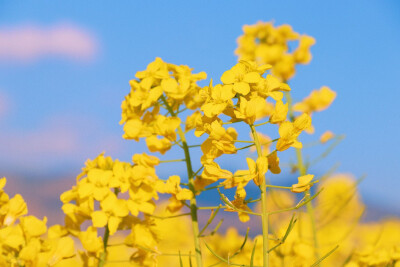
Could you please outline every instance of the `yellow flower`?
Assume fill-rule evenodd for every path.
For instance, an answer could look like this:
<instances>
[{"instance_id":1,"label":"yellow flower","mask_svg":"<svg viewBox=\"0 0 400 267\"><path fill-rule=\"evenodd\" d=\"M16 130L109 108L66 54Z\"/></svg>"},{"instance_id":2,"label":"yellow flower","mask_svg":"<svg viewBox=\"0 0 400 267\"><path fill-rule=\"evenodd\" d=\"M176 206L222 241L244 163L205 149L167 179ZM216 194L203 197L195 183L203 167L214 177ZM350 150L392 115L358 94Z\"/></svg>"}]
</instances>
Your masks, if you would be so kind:
<instances>
[{"instance_id":1,"label":"yellow flower","mask_svg":"<svg viewBox=\"0 0 400 267\"><path fill-rule=\"evenodd\" d=\"M201 178L216 181L220 179L228 179L232 177L232 173L229 171L221 169L219 165L216 162L212 162L204 165L204 169L201 175Z\"/></svg>"},{"instance_id":2,"label":"yellow flower","mask_svg":"<svg viewBox=\"0 0 400 267\"><path fill-rule=\"evenodd\" d=\"M145 128L142 121L138 119L131 119L127 121L124 126L124 133L123 138L126 139L133 139L137 141L141 138L147 136L147 135L145 132Z\"/></svg>"},{"instance_id":3,"label":"yellow flower","mask_svg":"<svg viewBox=\"0 0 400 267\"><path fill-rule=\"evenodd\" d=\"M247 211L251 212L251 210L244 201L244 197L243 197L239 195L235 195L235 199L229 203L232 205L236 208L240 210ZM237 211L234 209L229 207L224 210L232 212L238 212L238 216L240 221L242 222L246 222L250 220L249 214L245 212Z\"/></svg>"},{"instance_id":4,"label":"yellow flower","mask_svg":"<svg viewBox=\"0 0 400 267\"><path fill-rule=\"evenodd\" d=\"M166 93L167 96L173 99L180 100L184 99L186 96L190 91L190 81L188 80L184 80L180 83L178 84L176 80L172 78L170 78L162 80L161 85L162 90Z\"/></svg>"},{"instance_id":5,"label":"yellow flower","mask_svg":"<svg viewBox=\"0 0 400 267\"><path fill-rule=\"evenodd\" d=\"M27 206L24 200L21 195L17 194L14 197L8 201L8 209L7 213L4 218L3 224L7 226L12 224L21 216L25 215L28 211Z\"/></svg>"},{"instance_id":6,"label":"yellow flower","mask_svg":"<svg viewBox=\"0 0 400 267\"><path fill-rule=\"evenodd\" d=\"M207 139L202 143L201 148L203 155L201 158L201 163L203 164L208 163L212 161L216 158L222 155L223 153L228 154L232 154L236 153L236 148L234 144L238 134L235 129L231 127L226 130L217 119L208 126L208 130L210 135L208 139Z\"/></svg>"},{"instance_id":7,"label":"yellow flower","mask_svg":"<svg viewBox=\"0 0 400 267\"><path fill-rule=\"evenodd\" d=\"M133 108L136 109L139 114L143 111L147 109L156 103L163 92L162 86L157 86L150 89L146 87L145 81L139 82L135 80L131 80L130 83L131 87L131 91L129 95L126 99L126 103L123 104L123 106L128 105Z\"/></svg>"},{"instance_id":8,"label":"yellow flower","mask_svg":"<svg viewBox=\"0 0 400 267\"><path fill-rule=\"evenodd\" d=\"M181 188L180 183L180 177L176 175L172 175L174 176L170 176L168 180L164 183L163 181L159 180L156 185L156 190L161 193L167 193L175 196L177 200L189 200L193 198L193 192L186 188Z\"/></svg>"},{"instance_id":9,"label":"yellow flower","mask_svg":"<svg viewBox=\"0 0 400 267\"><path fill-rule=\"evenodd\" d=\"M148 89L158 80L168 78L169 76L167 65L166 63L162 61L162 59L157 57L154 62L152 62L147 66L146 70L137 72L135 76L140 79L144 81L144 87Z\"/></svg>"},{"instance_id":10,"label":"yellow flower","mask_svg":"<svg viewBox=\"0 0 400 267\"><path fill-rule=\"evenodd\" d=\"M268 159L268 170L272 172L271 173L275 174L279 174L281 171L280 167L279 166L279 157L277 157L277 151L275 151L267 157Z\"/></svg>"},{"instance_id":11,"label":"yellow flower","mask_svg":"<svg viewBox=\"0 0 400 267\"><path fill-rule=\"evenodd\" d=\"M273 70L272 69L272 74L278 77L281 77L282 81L287 81L292 77L294 76L295 72L295 66L296 64L295 59L292 55L286 54L281 57L279 61L275 64Z\"/></svg>"},{"instance_id":12,"label":"yellow flower","mask_svg":"<svg viewBox=\"0 0 400 267\"><path fill-rule=\"evenodd\" d=\"M279 133L280 137L277 143L276 147L278 151L283 151L289 148L289 147L302 148L302 144L297 140L297 138L303 130L307 129L311 124L311 120L310 116L304 113L296 119L293 123L288 121L282 123L279 128Z\"/></svg>"},{"instance_id":13,"label":"yellow flower","mask_svg":"<svg viewBox=\"0 0 400 267\"><path fill-rule=\"evenodd\" d=\"M101 212L95 212L91 214L94 227L103 227L107 216L108 218L108 227L110 231L110 235L112 235L116 232L121 221L123 217L126 217L129 213L127 202L125 199L118 199L115 194L109 194L105 199L100 202Z\"/></svg>"},{"instance_id":14,"label":"yellow flower","mask_svg":"<svg viewBox=\"0 0 400 267\"><path fill-rule=\"evenodd\" d=\"M34 264L37 260L40 250L41 247L40 240L35 238L28 241L26 245L23 247L19 253L18 257L24 261L26 265L34 265Z\"/></svg>"},{"instance_id":15,"label":"yellow flower","mask_svg":"<svg viewBox=\"0 0 400 267\"><path fill-rule=\"evenodd\" d=\"M275 108L271 116L270 117L269 122L273 124L277 124L282 122L286 120L287 115L288 111L288 103L284 104L283 103L280 99L276 103Z\"/></svg>"},{"instance_id":16,"label":"yellow flower","mask_svg":"<svg viewBox=\"0 0 400 267\"><path fill-rule=\"evenodd\" d=\"M335 134L330 131L327 131L325 132L321 135L320 140L321 143L325 143L332 139L333 137L334 139Z\"/></svg>"},{"instance_id":17,"label":"yellow flower","mask_svg":"<svg viewBox=\"0 0 400 267\"><path fill-rule=\"evenodd\" d=\"M274 99L275 101L282 100L283 96L283 92L287 92L291 90L289 86L285 83L282 82L277 78L271 75L267 75L265 79L262 79L256 84L255 88L259 95L266 98L266 97L270 97Z\"/></svg>"},{"instance_id":18,"label":"yellow flower","mask_svg":"<svg viewBox=\"0 0 400 267\"><path fill-rule=\"evenodd\" d=\"M154 126L154 133L156 133L166 138L171 141L177 140L176 139L176 131L179 126L181 122L180 118L176 117L168 117L160 115L159 114L156 118Z\"/></svg>"},{"instance_id":19,"label":"yellow flower","mask_svg":"<svg viewBox=\"0 0 400 267\"><path fill-rule=\"evenodd\" d=\"M258 82L261 78L260 74L255 71L251 71L248 67L244 62L239 62L229 70L224 72L221 77L221 81L226 85L232 85L234 91L243 95L247 95L250 91L250 85L248 84L253 84Z\"/></svg>"},{"instance_id":20,"label":"yellow flower","mask_svg":"<svg viewBox=\"0 0 400 267\"><path fill-rule=\"evenodd\" d=\"M310 62L312 57L312 56L310 52L310 47L315 44L315 40L313 37L305 35L301 35L300 38L298 48L293 52L296 62L302 64L306 64Z\"/></svg>"},{"instance_id":21,"label":"yellow flower","mask_svg":"<svg viewBox=\"0 0 400 267\"><path fill-rule=\"evenodd\" d=\"M293 110L296 111L305 113L309 113L318 112L324 110L330 106L333 101L336 97L336 93L329 88L329 87L324 86L319 89L320 90L315 90L311 92L311 93L308 97L304 98L302 102L297 103L293 106Z\"/></svg>"},{"instance_id":22,"label":"yellow flower","mask_svg":"<svg viewBox=\"0 0 400 267\"><path fill-rule=\"evenodd\" d=\"M7 182L5 177L4 177L0 179L0 190L4 190L3 189L6 184L6 182Z\"/></svg>"},{"instance_id":23,"label":"yellow flower","mask_svg":"<svg viewBox=\"0 0 400 267\"><path fill-rule=\"evenodd\" d=\"M132 244L141 247L149 249L154 249L157 243L157 239L155 234L152 230L152 228L147 225L145 224L147 223L139 223L132 226L132 231L130 235L128 237L125 242L129 245Z\"/></svg>"},{"instance_id":24,"label":"yellow flower","mask_svg":"<svg viewBox=\"0 0 400 267\"><path fill-rule=\"evenodd\" d=\"M55 265L64 259L73 257L75 254L74 240L70 237L63 237L59 239L54 241L53 247L50 253L50 256L47 262L48 266L53 266Z\"/></svg>"},{"instance_id":25,"label":"yellow flower","mask_svg":"<svg viewBox=\"0 0 400 267\"><path fill-rule=\"evenodd\" d=\"M163 138L159 139L154 135L147 138L146 139L146 144L150 152L161 152L159 153L164 154L172 147L172 143L166 138Z\"/></svg>"},{"instance_id":26,"label":"yellow flower","mask_svg":"<svg viewBox=\"0 0 400 267\"><path fill-rule=\"evenodd\" d=\"M99 253L99 252L103 251L103 245L102 238L98 236L97 235L97 230L95 227L89 226L86 231L81 231L78 236L84 248L89 252Z\"/></svg>"},{"instance_id":27,"label":"yellow flower","mask_svg":"<svg viewBox=\"0 0 400 267\"><path fill-rule=\"evenodd\" d=\"M48 233L48 238L51 239L59 238L67 235L68 233L67 229L63 226L59 225L54 225L50 227L49 226Z\"/></svg>"},{"instance_id":28,"label":"yellow flower","mask_svg":"<svg viewBox=\"0 0 400 267\"><path fill-rule=\"evenodd\" d=\"M308 191L311 187L312 186L311 182L314 177L314 175L307 174L307 175L302 176L298 177L298 183L292 185L291 191L295 193L300 193L306 191Z\"/></svg>"},{"instance_id":29,"label":"yellow flower","mask_svg":"<svg viewBox=\"0 0 400 267\"><path fill-rule=\"evenodd\" d=\"M47 229L46 225L47 221L47 219L45 216L42 221L33 216L25 216L20 218L20 223L23 230L26 236L31 237L37 237L46 233Z\"/></svg>"},{"instance_id":30,"label":"yellow flower","mask_svg":"<svg viewBox=\"0 0 400 267\"><path fill-rule=\"evenodd\" d=\"M101 211L95 211L91 213L91 216L93 224L94 227L99 228L103 227L107 224L108 218L108 217L105 212L100 210Z\"/></svg>"},{"instance_id":31,"label":"yellow flower","mask_svg":"<svg viewBox=\"0 0 400 267\"><path fill-rule=\"evenodd\" d=\"M250 158L246 158L247 164L248 162L249 170L250 174L253 176L253 180L256 185L259 186L261 185L265 178L265 174L268 170L268 159L265 157L258 157L255 163L254 160Z\"/></svg>"},{"instance_id":32,"label":"yellow flower","mask_svg":"<svg viewBox=\"0 0 400 267\"><path fill-rule=\"evenodd\" d=\"M263 156L267 156L270 152L270 147L272 143L271 141L272 141L270 137L261 133L257 132L258 139L260 143L261 147L262 153ZM249 149L253 152L257 150L256 149L254 146ZM253 136L250 132L250 138L254 140Z\"/></svg>"},{"instance_id":33,"label":"yellow flower","mask_svg":"<svg viewBox=\"0 0 400 267\"><path fill-rule=\"evenodd\" d=\"M222 114L227 107L232 105L232 101L231 99L235 96L235 92L233 91L233 87L229 85L225 85L217 84L216 86L212 86L212 80L209 86L202 89L203 98L207 98L206 103L202 105L201 109L207 117L211 118L218 115Z\"/></svg>"},{"instance_id":34,"label":"yellow flower","mask_svg":"<svg viewBox=\"0 0 400 267\"><path fill-rule=\"evenodd\" d=\"M200 111L197 111L192 114L188 116L187 116L185 124L185 131L188 131L193 129L196 128L197 122L202 120L201 119L202 115L201 115Z\"/></svg>"},{"instance_id":35,"label":"yellow flower","mask_svg":"<svg viewBox=\"0 0 400 267\"><path fill-rule=\"evenodd\" d=\"M238 38L238 47L235 52L239 56L239 60L248 60L255 61L259 64L272 64L272 73L282 80L288 80L294 75L296 64L307 64L311 59L310 47L315 43L314 38L304 35L300 35L292 30L292 28L288 25L283 25L276 27L270 22L258 22L257 24L251 25L245 25L243 28L243 35ZM289 51L289 47L293 48L293 41L298 41L298 46L293 49L290 49L294 52Z\"/></svg>"},{"instance_id":36,"label":"yellow flower","mask_svg":"<svg viewBox=\"0 0 400 267\"><path fill-rule=\"evenodd\" d=\"M143 154L134 154L132 157L132 161L136 164L141 165L147 167L153 168L154 166L158 165L160 161L157 157L148 155L145 153L141 153Z\"/></svg>"},{"instance_id":37,"label":"yellow flower","mask_svg":"<svg viewBox=\"0 0 400 267\"><path fill-rule=\"evenodd\" d=\"M261 110L264 110L266 105L267 105L266 101L263 98L259 97L253 97L249 100L243 97L240 97L240 101L239 108L238 110L234 110L234 113L237 119L241 119L247 123L248 125L253 124L256 119L257 114L259 114Z\"/></svg>"}]
</instances>

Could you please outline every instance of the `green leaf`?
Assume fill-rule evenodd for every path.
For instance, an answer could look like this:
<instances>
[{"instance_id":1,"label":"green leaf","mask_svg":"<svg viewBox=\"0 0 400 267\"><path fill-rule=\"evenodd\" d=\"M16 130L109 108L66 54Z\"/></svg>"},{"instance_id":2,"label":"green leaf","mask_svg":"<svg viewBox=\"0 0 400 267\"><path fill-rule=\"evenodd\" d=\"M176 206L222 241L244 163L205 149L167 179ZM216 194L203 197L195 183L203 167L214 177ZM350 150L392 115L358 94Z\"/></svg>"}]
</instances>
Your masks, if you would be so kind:
<instances>
[{"instance_id":1,"label":"green leaf","mask_svg":"<svg viewBox=\"0 0 400 267\"><path fill-rule=\"evenodd\" d=\"M210 216L206 224L200 232L198 236L200 237L207 228L212 222L218 213L221 208L221 207L220 205L217 209L212 211Z\"/></svg>"},{"instance_id":2,"label":"green leaf","mask_svg":"<svg viewBox=\"0 0 400 267\"><path fill-rule=\"evenodd\" d=\"M269 248L268 253L272 251L284 243L290 233L294 227L294 226L297 221L298 220L294 218L295 216L295 214L293 214L291 219L284 236L279 241L279 243L270 249Z\"/></svg>"},{"instance_id":3,"label":"green leaf","mask_svg":"<svg viewBox=\"0 0 400 267\"><path fill-rule=\"evenodd\" d=\"M313 264L310 266L313 267L319 266L319 264L329 256L337 249L339 248L339 245L337 245L337 246L322 257Z\"/></svg>"},{"instance_id":4,"label":"green leaf","mask_svg":"<svg viewBox=\"0 0 400 267\"><path fill-rule=\"evenodd\" d=\"M180 251L179 252L179 257L180 267L183 267L183 263Z\"/></svg>"},{"instance_id":5,"label":"green leaf","mask_svg":"<svg viewBox=\"0 0 400 267\"><path fill-rule=\"evenodd\" d=\"M254 262L254 258L255 250L257 242L257 239L255 239L253 248L250 261L250 266L253 267L254 267L254 263L252 262Z\"/></svg>"}]
</instances>

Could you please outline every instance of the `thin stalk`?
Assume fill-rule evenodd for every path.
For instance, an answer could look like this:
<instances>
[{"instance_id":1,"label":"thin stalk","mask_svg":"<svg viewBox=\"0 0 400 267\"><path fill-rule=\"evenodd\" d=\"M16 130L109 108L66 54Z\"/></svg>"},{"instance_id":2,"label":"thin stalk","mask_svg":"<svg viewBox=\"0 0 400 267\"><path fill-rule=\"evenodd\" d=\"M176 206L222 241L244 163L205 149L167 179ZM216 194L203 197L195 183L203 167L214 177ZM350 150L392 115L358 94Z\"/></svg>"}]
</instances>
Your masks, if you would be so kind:
<instances>
[{"instance_id":1,"label":"thin stalk","mask_svg":"<svg viewBox=\"0 0 400 267\"><path fill-rule=\"evenodd\" d=\"M263 123L255 124L254 127L256 127L261 126L269 123L269 121L267 121Z\"/></svg>"},{"instance_id":2,"label":"thin stalk","mask_svg":"<svg viewBox=\"0 0 400 267\"><path fill-rule=\"evenodd\" d=\"M184 159L175 159L171 160L160 160L159 163L164 163L179 162L183 162L186 160Z\"/></svg>"},{"instance_id":3,"label":"thin stalk","mask_svg":"<svg viewBox=\"0 0 400 267\"><path fill-rule=\"evenodd\" d=\"M184 216L191 215L191 213L183 213L181 214L174 215L168 216L163 216L149 215L147 216L162 220L167 219L175 218Z\"/></svg>"},{"instance_id":4,"label":"thin stalk","mask_svg":"<svg viewBox=\"0 0 400 267\"><path fill-rule=\"evenodd\" d=\"M272 188L285 189L289 189L289 190L293 188L291 187L280 186L272 185L267 185L267 187Z\"/></svg>"},{"instance_id":5,"label":"thin stalk","mask_svg":"<svg viewBox=\"0 0 400 267\"><path fill-rule=\"evenodd\" d=\"M182 143L182 147L184 151L188 177L189 184L189 188L193 194L193 198L190 199L190 209L192 225L194 242L195 248L195 255L196 259L197 267L203 267L202 256L199 234L199 228L197 211L198 209L196 199L196 195L194 183L194 175L190 156L189 147L187 143L185 134L180 125L177 132L179 136ZM171 116L176 117L177 115L172 109L163 95L162 94L161 99L169 112Z\"/></svg>"},{"instance_id":6,"label":"thin stalk","mask_svg":"<svg viewBox=\"0 0 400 267\"><path fill-rule=\"evenodd\" d=\"M213 206L203 207L198 207L198 210L213 210L218 209L222 207L221 205L217 206Z\"/></svg>"},{"instance_id":7,"label":"thin stalk","mask_svg":"<svg viewBox=\"0 0 400 267\"><path fill-rule=\"evenodd\" d=\"M255 144L253 144L239 148L235 149L238 151L249 148L253 146L255 146Z\"/></svg>"},{"instance_id":8,"label":"thin stalk","mask_svg":"<svg viewBox=\"0 0 400 267\"><path fill-rule=\"evenodd\" d=\"M269 215L267 209L267 189L265 176L260 186L259 187L261 191L261 196L262 212L261 217L262 221L263 243L263 267L268 267L269 265L269 255L268 251L269 251L268 229L268 217ZM262 157L262 152L261 145L259 141L257 133L255 129L254 125L250 125L251 131L253 136L257 151L258 157Z\"/></svg>"},{"instance_id":9,"label":"thin stalk","mask_svg":"<svg viewBox=\"0 0 400 267\"><path fill-rule=\"evenodd\" d=\"M98 267L103 267L106 262L107 254L107 249L110 232L109 230L108 223L105 228L105 230L103 238L103 246L104 250L100 257L100 261L99 262ZM119 189L117 188L114 189L114 194L117 196L119 192Z\"/></svg>"},{"instance_id":10,"label":"thin stalk","mask_svg":"<svg viewBox=\"0 0 400 267\"><path fill-rule=\"evenodd\" d=\"M313 204L309 201L308 201L306 205L306 209L309 217L310 217L312 231L313 239L315 250L315 255L316 259L319 259L319 247L317 234L316 223L315 213L314 211ZM298 167L299 172L300 176L306 175L307 174L307 170L305 165L303 161L302 150L298 148L296 148L297 167ZM295 118L294 119L293 109L293 105L290 93L288 91L286 94L286 98L289 108L289 116L291 121L293 122ZM310 198L311 197L310 190L306 190L308 191L304 192L305 197L305 201L309 200Z\"/></svg>"},{"instance_id":11,"label":"thin stalk","mask_svg":"<svg viewBox=\"0 0 400 267\"><path fill-rule=\"evenodd\" d=\"M108 225L107 223L103 239L103 244L104 250L100 257L100 261L99 262L98 267L103 267L106 262L107 252L107 248L109 236L109 230Z\"/></svg>"},{"instance_id":12,"label":"thin stalk","mask_svg":"<svg viewBox=\"0 0 400 267\"><path fill-rule=\"evenodd\" d=\"M178 129L178 134L179 134L183 144L183 148L185 155L189 184L189 188L193 193L193 198L190 199L190 211L191 215L193 232L195 247L195 252L197 267L203 267L202 259L202 255L199 236L199 228L197 212L196 192L195 191L193 171L190 157L189 148L187 144L185 135L180 125Z\"/></svg>"}]
</instances>

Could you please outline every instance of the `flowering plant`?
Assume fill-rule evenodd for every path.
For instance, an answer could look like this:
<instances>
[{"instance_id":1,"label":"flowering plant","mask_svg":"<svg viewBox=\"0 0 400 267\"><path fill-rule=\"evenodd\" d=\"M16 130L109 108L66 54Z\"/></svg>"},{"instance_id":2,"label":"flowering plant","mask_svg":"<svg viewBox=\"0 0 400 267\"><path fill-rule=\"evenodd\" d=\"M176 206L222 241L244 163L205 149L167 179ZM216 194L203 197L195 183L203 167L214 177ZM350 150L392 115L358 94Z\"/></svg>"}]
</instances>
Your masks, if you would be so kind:
<instances>
[{"instance_id":1,"label":"flowering plant","mask_svg":"<svg viewBox=\"0 0 400 267\"><path fill-rule=\"evenodd\" d=\"M397 266L400 258L400 223L396 220L373 225L359 223L364 207L356 191L358 182L345 175L332 176L330 172L319 177L309 173L309 167L324 157L343 138L327 130L315 144L331 144L321 156L312 161L304 161L303 150L307 145L299 141L303 132L313 134L312 116L330 106L337 94L325 85L300 101L293 104L289 80L294 76L297 64L307 64L311 59L310 47L316 43L312 37L295 33L288 24L276 27L271 23L261 23L246 25L238 41L238 63L222 74L218 84L211 80L207 86L201 87L198 82L207 78L206 72L194 73L189 66L169 64L158 57L130 81L131 90L122 103L123 138L138 141L144 139L149 152L133 154L131 162L122 162L102 154L86 162L73 187L60 196L65 219L64 225L46 226L47 218L40 219L27 215L27 206L20 194L10 198L3 190L7 179L0 179L0 238L1 250L0 263L5 266L70 266L77 263L86 266L182 266L188 262L190 266L320 266L325 263L334 266ZM254 221L261 226L256 237L240 236L235 228L229 228L225 236L217 232L223 221L214 222L220 211L237 213L240 222ZM290 186L274 185L265 177L281 173L280 154L294 148L297 161L289 165L298 178ZM158 177L156 169L159 164L181 164L186 163L186 176ZM248 165L244 170L226 170L218 159L229 154ZM205 191L213 191L221 201L212 207L201 206L201 198ZM155 154L167 154L174 147L181 149L182 159L161 160ZM239 138L239 129L247 129L251 138ZM192 153L201 153L200 162L193 161ZM256 193L247 190L252 183L259 189ZM230 189L236 190L233 199L227 196ZM200 220L205 213L210 213L208 221ZM159 201L159 195L168 197L168 201ZM297 42L296 49L290 49L291 42ZM274 133L272 138L266 135L266 129ZM242 159L242 151L249 151ZM188 144L193 138L198 143Z\"/></svg>"}]
</instances>

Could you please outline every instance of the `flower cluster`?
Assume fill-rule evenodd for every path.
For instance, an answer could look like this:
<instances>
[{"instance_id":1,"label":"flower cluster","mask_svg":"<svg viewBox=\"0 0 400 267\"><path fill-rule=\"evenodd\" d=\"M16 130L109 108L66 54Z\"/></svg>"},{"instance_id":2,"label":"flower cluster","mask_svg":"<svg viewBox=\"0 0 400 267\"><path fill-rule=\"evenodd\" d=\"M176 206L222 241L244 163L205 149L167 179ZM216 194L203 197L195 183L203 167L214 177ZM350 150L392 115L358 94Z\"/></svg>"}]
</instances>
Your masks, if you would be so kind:
<instances>
[{"instance_id":1,"label":"flower cluster","mask_svg":"<svg viewBox=\"0 0 400 267\"><path fill-rule=\"evenodd\" d=\"M146 70L137 72L136 75L137 80L130 80L131 90L122 103L122 119L120 123L124 125L124 139L133 139L137 141L141 138L146 138L146 144L151 152L159 152L163 154L171 148L177 137L176 132L181 123L181 119L176 115L180 112L179 107L184 104L185 108L193 110L200 107L203 102L199 95L200 88L196 82L206 78L206 74L203 72L196 74L191 73L192 69L185 65L180 66L166 63L157 57L156 60L148 65ZM167 106L172 115L167 116L160 114L160 108Z\"/></svg>"},{"instance_id":2,"label":"flower cluster","mask_svg":"<svg viewBox=\"0 0 400 267\"><path fill-rule=\"evenodd\" d=\"M17 194L11 198L5 193L3 189L6 184L6 178L2 177L0 181L0 266L53 266L63 264L68 264L70 258L75 255L74 241L70 237L66 236L58 231L58 227L54 226L48 229L46 225L47 221L46 216L41 220L34 216L30 215L26 215L28 212L27 206L21 195Z\"/></svg>"},{"instance_id":3,"label":"flower cluster","mask_svg":"<svg viewBox=\"0 0 400 267\"><path fill-rule=\"evenodd\" d=\"M70 234L79 238L86 252L79 253L86 266L95 266L104 253L108 237L113 235L119 230L131 230L124 244L137 249L131 256L132 261L139 262L146 266L154 265L154 257L146 249L155 250L157 237L153 230L154 222L151 216L156 208L154 200L158 199L158 192L155 185L159 183L154 167L159 164L159 158L145 154L135 154L132 158L132 163L123 162L106 157L102 153L93 160L88 160L82 172L77 178L77 184L70 190L62 194L60 198L64 204L62 208L65 214L65 226L60 227ZM106 228L106 233L103 238L98 235L98 229ZM84 224L88 220L91 225ZM140 214L145 215L140 218ZM82 229L86 225L86 230Z\"/></svg>"},{"instance_id":4,"label":"flower cluster","mask_svg":"<svg viewBox=\"0 0 400 267\"><path fill-rule=\"evenodd\" d=\"M73 187L60 196L65 219L63 225L46 226L47 218L39 219L28 214L27 205L20 194L11 198L4 192L5 178L0 179L0 266L7 266L129 266L225 266L318 266L322 261L329 266L398 266L400 261L400 221L393 220L382 223L362 223L361 218L365 208L357 192L357 181L345 175L332 176L328 173L315 179L308 171L342 139L328 130L314 143L304 145L304 148L317 144L332 144L320 156L312 160L303 159L303 144L300 140L301 132L314 132L311 116L329 107L337 94L326 86L314 91L300 102L292 104L291 89L286 82L295 75L296 64L307 64L311 59L310 47L316 42L312 37L296 33L287 24L275 28L272 23L260 23L243 27L244 35L238 38L238 63L221 75L219 83L201 87L198 82L207 78L204 72L194 74L189 66L169 64L158 58L147 66L146 70L137 72L134 79L130 81L130 91L122 103L123 138L139 141L143 138L150 153L166 154L173 146L180 147L184 158L163 160L145 153L132 155L132 162L123 162L102 154L86 162ZM217 232L223 222L213 223L219 211L235 212L241 222L246 223L253 216L261 219L256 237L241 236L236 228L228 227L225 236ZM292 172L298 172L297 181L290 186L272 185L266 175L281 174L280 153L289 149L296 150L296 161L288 164ZM248 165L243 169L224 169L219 159L224 155L234 155L237 162L243 150L257 154L248 154L241 160ZM198 196L209 189L218 194L221 201L218 206L206 207L198 204ZM156 168L159 164L181 164L186 163L186 174L182 175L182 168L171 168L173 175L164 178L157 175ZM241 140L239 127L245 127L250 133L250 140ZM193 162L191 157L199 148L200 162ZM251 182L260 190L255 194L247 189ZM189 134L193 134L197 144L188 145ZM167 194L168 202L158 198L160 194ZM210 211L209 218L206 222L203 215ZM276 137L267 136L265 127L270 127L269 135ZM233 200L229 198L232 189L235 193ZM297 48L291 47L292 42L297 42ZM76 253L74 242L80 248ZM194 164L201 165L194 171Z\"/></svg>"},{"instance_id":5,"label":"flower cluster","mask_svg":"<svg viewBox=\"0 0 400 267\"><path fill-rule=\"evenodd\" d=\"M244 201L246 194L245 187L252 179L257 186L261 186L264 181L264 177L268 170L274 173L280 173L278 151L283 151L291 147L297 147L301 148L301 144L297 139L301 132L311 126L311 117L305 112L293 122L287 120L288 108L288 103L283 104L283 92L290 92L290 87L273 76L265 73L272 66L268 65L259 66L254 62L242 60L229 70L225 71L221 77L221 84L214 85L211 83L199 92L205 102L201 107L202 114L196 114L196 126L195 135L199 137L204 134L208 135L207 139L202 143L201 148L203 155L201 159L204 169L201 175L196 178L195 182L198 190L202 190L206 186L220 180L225 189L236 187L236 195L232 203L238 210L249 210ZM239 150L236 146L238 134L234 127L225 128L224 125L242 122L253 128L255 121L266 119L263 124L279 124L279 136L275 151L266 155L262 152L255 161L251 158L246 158L249 170L238 170L233 175L230 171L222 169L214 160L224 154L235 154ZM258 139L262 134L254 131L253 140L248 142L269 149L272 141L261 144ZM245 213L239 211L239 218L243 221L247 221L250 217ZM266 136L263 141L269 140ZM269 98L273 101L268 102Z\"/></svg>"},{"instance_id":6,"label":"flower cluster","mask_svg":"<svg viewBox=\"0 0 400 267\"><path fill-rule=\"evenodd\" d=\"M306 35L301 35L296 32L288 25L282 25L275 28L272 22L260 22L254 25L245 25L243 28L243 35L238 38L238 47L235 52L239 57L240 60L248 60L255 61L259 64L270 64L273 66L272 73L276 76L283 80L289 80L295 73L296 64L305 64L309 63L312 57L310 51L310 47L315 44L314 38ZM290 43L297 42L297 47L290 47Z\"/></svg>"}]
</instances>

